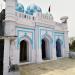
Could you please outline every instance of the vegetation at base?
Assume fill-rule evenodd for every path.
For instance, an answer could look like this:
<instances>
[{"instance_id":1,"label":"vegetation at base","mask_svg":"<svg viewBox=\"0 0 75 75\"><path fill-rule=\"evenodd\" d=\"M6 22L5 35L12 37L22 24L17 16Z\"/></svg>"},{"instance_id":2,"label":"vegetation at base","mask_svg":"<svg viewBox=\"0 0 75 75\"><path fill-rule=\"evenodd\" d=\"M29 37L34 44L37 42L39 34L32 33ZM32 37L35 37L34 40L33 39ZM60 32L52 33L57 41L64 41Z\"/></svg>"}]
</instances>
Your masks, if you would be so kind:
<instances>
[{"instance_id":1,"label":"vegetation at base","mask_svg":"<svg viewBox=\"0 0 75 75\"><path fill-rule=\"evenodd\" d=\"M75 53L75 40L73 40L71 45L69 42L69 47L70 51L74 51Z\"/></svg>"}]
</instances>

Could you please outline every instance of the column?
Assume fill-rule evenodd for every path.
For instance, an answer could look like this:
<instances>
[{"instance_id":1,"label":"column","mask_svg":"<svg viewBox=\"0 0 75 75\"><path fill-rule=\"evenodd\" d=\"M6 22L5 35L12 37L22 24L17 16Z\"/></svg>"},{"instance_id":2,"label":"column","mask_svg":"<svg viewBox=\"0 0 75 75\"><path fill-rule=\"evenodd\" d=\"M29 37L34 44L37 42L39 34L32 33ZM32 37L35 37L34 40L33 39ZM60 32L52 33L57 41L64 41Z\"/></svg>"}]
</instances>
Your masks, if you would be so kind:
<instances>
[{"instance_id":1,"label":"column","mask_svg":"<svg viewBox=\"0 0 75 75\"><path fill-rule=\"evenodd\" d=\"M56 60L57 59L56 52L56 40L54 32L53 35L53 41L52 52L52 60Z\"/></svg>"},{"instance_id":2,"label":"column","mask_svg":"<svg viewBox=\"0 0 75 75\"><path fill-rule=\"evenodd\" d=\"M52 50L52 60L56 60L57 59L56 54L56 47L53 47Z\"/></svg>"},{"instance_id":3,"label":"column","mask_svg":"<svg viewBox=\"0 0 75 75\"><path fill-rule=\"evenodd\" d=\"M3 68L3 75L8 75L8 72L9 68L8 70L9 66L9 56L10 44L10 39L9 38L5 38L4 41L4 55Z\"/></svg>"},{"instance_id":4,"label":"column","mask_svg":"<svg viewBox=\"0 0 75 75\"><path fill-rule=\"evenodd\" d=\"M65 57L69 57L69 40L68 35L68 31L65 31L64 35L65 41L65 52L64 50L65 54L64 52Z\"/></svg>"},{"instance_id":5,"label":"column","mask_svg":"<svg viewBox=\"0 0 75 75\"><path fill-rule=\"evenodd\" d=\"M42 58L41 53L41 49L39 47L39 29L37 25L35 28L35 46L36 54L35 59L36 57L36 62L38 63L42 61L41 56Z\"/></svg>"}]
</instances>

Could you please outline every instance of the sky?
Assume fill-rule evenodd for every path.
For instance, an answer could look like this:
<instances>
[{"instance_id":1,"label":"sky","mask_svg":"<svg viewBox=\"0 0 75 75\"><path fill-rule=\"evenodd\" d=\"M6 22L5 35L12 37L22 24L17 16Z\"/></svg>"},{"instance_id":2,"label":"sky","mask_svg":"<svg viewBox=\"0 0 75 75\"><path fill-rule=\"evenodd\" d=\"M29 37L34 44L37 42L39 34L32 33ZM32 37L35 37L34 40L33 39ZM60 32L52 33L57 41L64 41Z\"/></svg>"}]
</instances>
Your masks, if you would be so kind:
<instances>
[{"instance_id":1,"label":"sky","mask_svg":"<svg viewBox=\"0 0 75 75\"><path fill-rule=\"evenodd\" d=\"M23 4L25 8L29 5L35 4L41 7L41 8L43 12L43 13L47 13L48 12L48 8L50 4L51 6L51 13L53 16L55 21L60 22L60 17L64 16L68 16L69 17L68 21L68 25L69 37L75 37L75 7L74 9L75 5L75 0L18 0L18 2ZM4 4L3 0L0 0L0 12L1 10L1 9L5 8L5 2ZM2 8L1 6L2 4Z\"/></svg>"}]
</instances>

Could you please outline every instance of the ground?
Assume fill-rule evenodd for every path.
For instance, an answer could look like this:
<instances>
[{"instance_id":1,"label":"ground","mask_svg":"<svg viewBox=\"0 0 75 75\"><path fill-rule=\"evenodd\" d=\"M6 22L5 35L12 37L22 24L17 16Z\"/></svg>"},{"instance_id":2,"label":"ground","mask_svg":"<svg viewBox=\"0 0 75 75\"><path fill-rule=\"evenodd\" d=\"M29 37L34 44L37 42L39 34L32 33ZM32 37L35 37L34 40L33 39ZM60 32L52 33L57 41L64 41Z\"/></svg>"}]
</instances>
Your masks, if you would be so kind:
<instances>
[{"instance_id":1,"label":"ground","mask_svg":"<svg viewBox=\"0 0 75 75\"><path fill-rule=\"evenodd\" d=\"M50 61L39 64L35 64L25 65L20 66L20 71L21 75L75 75L75 59L69 58L62 58L64 59L59 59L54 61Z\"/></svg>"}]
</instances>

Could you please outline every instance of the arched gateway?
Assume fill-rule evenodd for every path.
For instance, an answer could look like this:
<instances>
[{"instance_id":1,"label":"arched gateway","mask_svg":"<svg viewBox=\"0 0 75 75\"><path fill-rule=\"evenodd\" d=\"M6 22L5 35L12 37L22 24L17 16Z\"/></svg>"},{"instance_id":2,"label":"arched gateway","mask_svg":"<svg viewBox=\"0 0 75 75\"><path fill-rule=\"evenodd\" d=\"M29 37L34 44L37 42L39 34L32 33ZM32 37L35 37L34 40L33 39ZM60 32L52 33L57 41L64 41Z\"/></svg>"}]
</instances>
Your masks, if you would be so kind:
<instances>
[{"instance_id":1,"label":"arched gateway","mask_svg":"<svg viewBox=\"0 0 75 75\"><path fill-rule=\"evenodd\" d=\"M20 62L27 62L28 60L28 46L29 48L27 41L26 40L22 40L20 43Z\"/></svg>"},{"instance_id":2,"label":"arched gateway","mask_svg":"<svg viewBox=\"0 0 75 75\"><path fill-rule=\"evenodd\" d=\"M57 57L61 57L61 41L62 40L58 39L56 41L56 55Z\"/></svg>"},{"instance_id":3,"label":"arched gateway","mask_svg":"<svg viewBox=\"0 0 75 75\"><path fill-rule=\"evenodd\" d=\"M43 38L42 40L42 59L47 59L46 50L46 42Z\"/></svg>"},{"instance_id":4,"label":"arched gateway","mask_svg":"<svg viewBox=\"0 0 75 75\"><path fill-rule=\"evenodd\" d=\"M51 46L51 42L52 38L51 40L49 36L44 36L46 37L42 39L41 42L41 46L42 58L44 60L50 60L51 56L51 48L52 50Z\"/></svg>"}]
</instances>

